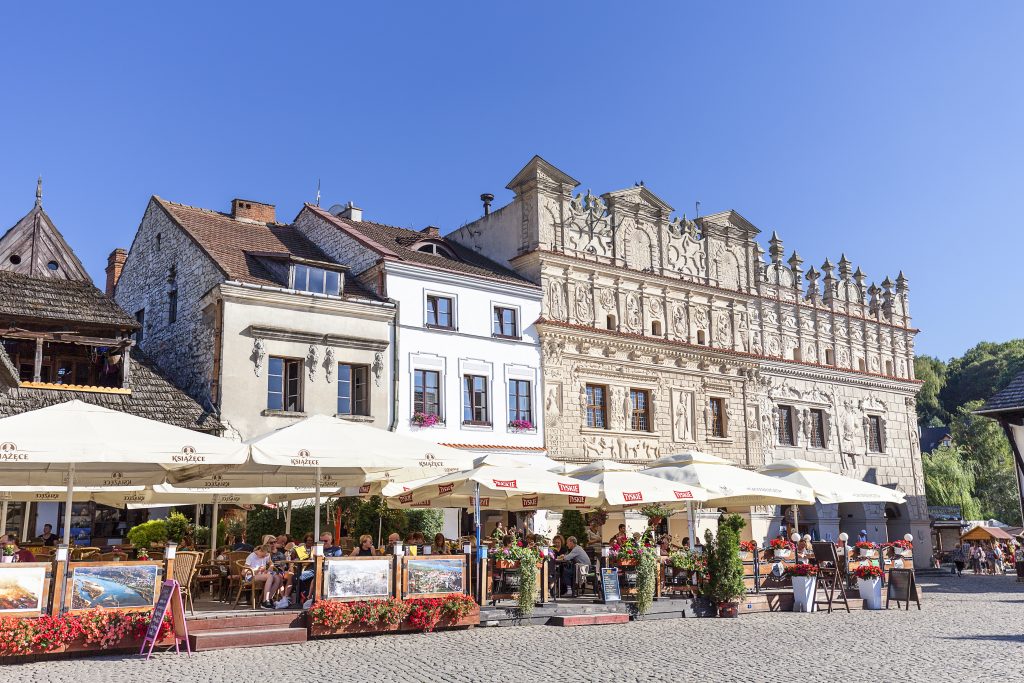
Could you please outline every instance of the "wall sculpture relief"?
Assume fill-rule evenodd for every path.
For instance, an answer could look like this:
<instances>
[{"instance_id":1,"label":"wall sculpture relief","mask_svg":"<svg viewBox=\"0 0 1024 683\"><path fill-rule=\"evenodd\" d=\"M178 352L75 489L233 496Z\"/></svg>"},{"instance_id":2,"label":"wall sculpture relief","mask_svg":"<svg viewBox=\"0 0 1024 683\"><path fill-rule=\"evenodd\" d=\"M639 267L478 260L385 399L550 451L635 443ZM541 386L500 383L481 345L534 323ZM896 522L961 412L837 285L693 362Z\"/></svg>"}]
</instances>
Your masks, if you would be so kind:
<instances>
[{"instance_id":1,"label":"wall sculpture relief","mask_svg":"<svg viewBox=\"0 0 1024 683\"><path fill-rule=\"evenodd\" d=\"M693 393L682 390L674 390L672 394L673 400L673 437L676 442L695 442L694 425L694 398Z\"/></svg>"},{"instance_id":2,"label":"wall sculpture relief","mask_svg":"<svg viewBox=\"0 0 1024 683\"><path fill-rule=\"evenodd\" d=\"M569 248L597 256L612 256L613 233L605 202L599 197L592 195L588 189L586 195L576 195L569 203L570 214L567 229L567 240Z\"/></svg>"}]
</instances>

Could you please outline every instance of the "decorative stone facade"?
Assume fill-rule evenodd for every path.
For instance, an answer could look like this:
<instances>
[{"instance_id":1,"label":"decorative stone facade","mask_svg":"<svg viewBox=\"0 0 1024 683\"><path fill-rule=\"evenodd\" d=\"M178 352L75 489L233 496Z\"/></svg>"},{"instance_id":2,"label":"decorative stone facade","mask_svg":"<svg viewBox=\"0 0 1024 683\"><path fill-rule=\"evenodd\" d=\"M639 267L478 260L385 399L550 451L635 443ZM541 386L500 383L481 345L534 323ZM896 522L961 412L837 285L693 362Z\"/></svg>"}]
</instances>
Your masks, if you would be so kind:
<instances>
[{"instance_id":1,"label":"decorative stone facade","mask_svg":"<svg viewBox=\"0 0 1024 683\"><path fill-rule=\"evenodd\" d=\"M819 509L812 526L823 537L845 531L854 535L871 520L880 522L868 534L876 541L914 529L916 539L927 544L928 535L914 406L913 341L916 330L910 326L907 279L902 275L875 286L845 258L805 270L796 251L785 261L782 242L773 232L766 261L756 238L760 230L733 210L691 220L671 217L674 209L642 185L600 195L572 193L580 183L537 156L507 186L516 196L510 204L453 232L449 238L499 262L508 262L523 275L541 284L545 293L542 316L536 325L544 354L545 428L550 456L572 462L609 458L644 464L661 455L695 448L749 467L796 457L829 464L835 471L895 487L908 494L908 505L889 510L888 529L879 509ZM587 427L587 384L605 389L607 425ZM754 536L772 534L780 521L774 510L754 510ZM649 405L633 425L631 391L639 389ZM780 415L789 415L790 429L780 428Z\"/></svg>"}]
</instances>

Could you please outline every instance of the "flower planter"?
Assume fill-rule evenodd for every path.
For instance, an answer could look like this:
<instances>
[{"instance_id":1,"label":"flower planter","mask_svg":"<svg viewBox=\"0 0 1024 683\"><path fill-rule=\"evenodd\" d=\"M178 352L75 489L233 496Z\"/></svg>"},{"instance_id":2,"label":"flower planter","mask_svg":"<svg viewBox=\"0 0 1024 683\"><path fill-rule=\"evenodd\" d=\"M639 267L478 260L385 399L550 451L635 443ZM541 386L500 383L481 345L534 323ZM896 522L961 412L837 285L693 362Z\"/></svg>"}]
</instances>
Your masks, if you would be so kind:
<instances>
[{"instance_id":1,"label":"flower planter","mask_svg":"<svg viewBox=\"0 0 1024 683\"><path fill-rule=\"evenodd\" d=\"M858 578L858 589L860 596L863 601L863 608L873 610L882 610L882 596L881 592L882 586L882 582L881 578L866 579Z\"/></svg>"},{"instance_id":2,"label":"flower planter","mask_svg":"<svg viewBox=\"0 0 1024 683\"><path fill-rule=\"evenodd\" d=\"M718 616L722 618L734 618L738 617L739 608L739 604L735 602L720 602L718 605Z\"/></svg>"},{"instance_id":3,"label":"flower planter","mask_svg":"<svg viewBox=\"0 0 1024 683\"><path fill-rule=\"evenodd\" d=\"M518 568L521 564L517 561L511 560L494 560L494 569L514 569Z\"/></svg>"},{"instance_id":4,"label":"flower planter","mask_svg":"<svg viewBox=\"0 0 1024 683\"><path fill-rule=\"evenodd\" d=\"M617 566L622 567L634 567L637 565L637 561L633 559L621 559L616 561Z\"/></svg>"},{"instance_id":5,"label":"flower planter","mask_svg":"<svg viewBox=\"0 0 1024 683\"><path fill-rule=\"evenodd\" d=\"M874 559L878 557L878 549L858 549L858 556L862 558Z\"/></svg>"},{"instance_id":6,"label":"flower planter","mask_svg":"<svg viewBox=\"0 0 1024 683\"><path fill-rule=\"evenodd\" d=\"M793 612L810 612L814 611L815 605L816 583L816 577L810 576L793 576L792 579L794 602L793 607Z\"/></svg>"},{"instance_id":7,"label":"flower planter","mask_svg":"<svg viewBox=\"0 0 1024 683\"><path fill-rule=\"evenodd\" d=\"M0 559L3 563L13 563L14 561L14 556L12 555L3 555Z\"/></svg>"},{"instance_id":8,"label":"flower planter","mask_svg":"<svg viewBox=\"0 0 1024 683\"><path fill-rule=\"evenodd\" d=\"M311 638L337 636L372 635L401 632L418 632L422 630L415 627L406 619L398 624L379 623L372 625L353 623L337 628L328 627L314 622L307 617L308 623L308 633ZM435 630L440 629L475 626L480 624L480 611L477 605L466 616L456 620L449 617L442 617L435 627Z\"/></svg>"},{"instance_id":9,"label":"flower planter","mask_svg":"<svg viewBox=\"0 0 1024 683\"><path fill-rule=\"evenodd\" d=\"M775 549L773 552L774 558L779 559L789 559L792 555L792 551L787 549Z\"/></svg>"},{"instance_id":10,"label":"flower planter","mask_svg":"<svg viewBox=\"0 0 1024 683\"><path fill-rule=\"evenodd\" d=\"M895 553L897 556L906 558L912 556L912 550L907 548L896 548Z\"/></svg>"}]
</instances>

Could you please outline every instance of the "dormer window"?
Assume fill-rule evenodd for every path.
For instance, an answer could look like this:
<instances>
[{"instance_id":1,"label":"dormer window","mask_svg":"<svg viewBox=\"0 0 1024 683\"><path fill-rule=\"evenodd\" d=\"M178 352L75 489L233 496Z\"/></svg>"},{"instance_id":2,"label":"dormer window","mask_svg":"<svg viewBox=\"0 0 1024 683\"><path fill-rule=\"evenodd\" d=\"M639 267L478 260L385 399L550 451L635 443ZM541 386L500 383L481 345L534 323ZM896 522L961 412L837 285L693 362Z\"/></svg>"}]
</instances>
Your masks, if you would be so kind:
<instances>
[{"instance_id":1,"label":"dormer window","mask_svg":"<svg viewBox=\"0 0 1024 683\"><path fill-rule=\"evenodd\" d=\"M447 248L440 244L432 242L426 242L418 245L414 247L416 251L431 254L445 258L454 260L455 258L454 254Z\"/></svg>"},{"instance_id":2,"label":"dormer window","mask_svg":"<svg viewBox=\"0 0 1024 683\"><path fill-rule=\"evenodd\" d=\"M292 267L292 289L308 292L333 295L338 295L340 291L341 273L295 263Z\"/></svg>"}]
</instances>

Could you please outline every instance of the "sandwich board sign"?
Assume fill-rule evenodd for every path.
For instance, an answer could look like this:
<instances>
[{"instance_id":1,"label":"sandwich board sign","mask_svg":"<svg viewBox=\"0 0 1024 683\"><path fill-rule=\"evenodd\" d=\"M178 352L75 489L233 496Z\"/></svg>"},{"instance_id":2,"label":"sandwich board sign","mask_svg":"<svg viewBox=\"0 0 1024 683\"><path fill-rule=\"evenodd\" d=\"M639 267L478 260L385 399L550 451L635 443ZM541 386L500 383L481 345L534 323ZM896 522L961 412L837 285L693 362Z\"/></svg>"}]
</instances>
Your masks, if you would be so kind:
<instances>
[{"instance_id":1,"label":"sandwich board sign","mask_svg":"<svg viewBox=\"0 0 1024 683\"><path fill-rule=\"evenodd\" d=\"M163 582L159 596L153 610L140 651L140 655L148 649L147 660L151 657L156 642L159 638L160 631L165 617L170 609L172 628L174 635L176 652L180 654L180 643L184 640L189 656L191 652L184 610L184 605L178 582L173 580L168 580Z\"/></svg>"}]
</instances>

